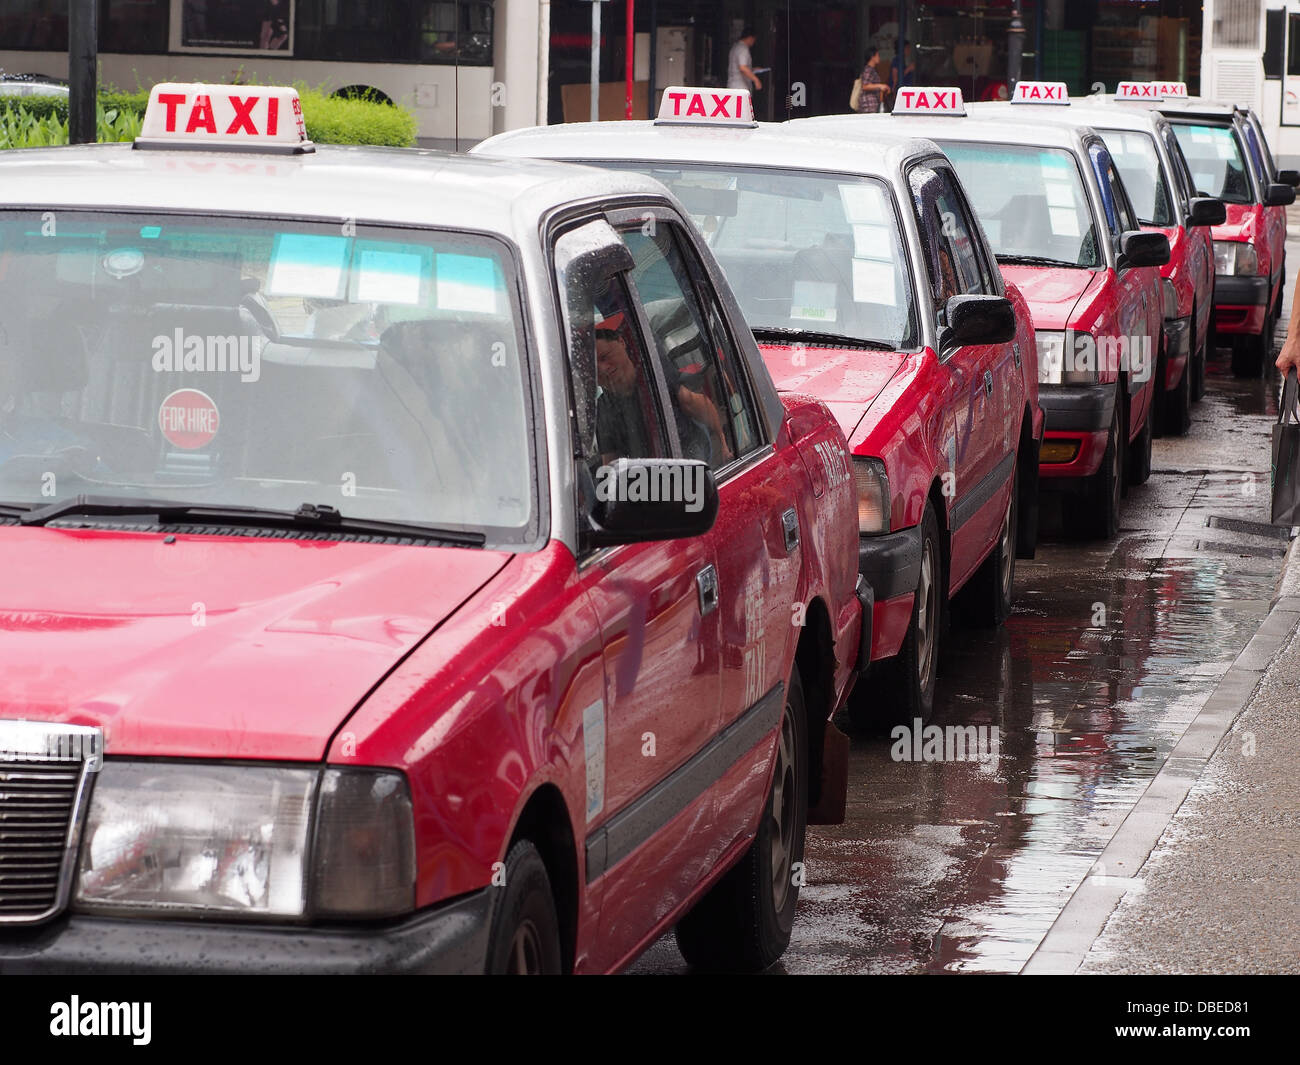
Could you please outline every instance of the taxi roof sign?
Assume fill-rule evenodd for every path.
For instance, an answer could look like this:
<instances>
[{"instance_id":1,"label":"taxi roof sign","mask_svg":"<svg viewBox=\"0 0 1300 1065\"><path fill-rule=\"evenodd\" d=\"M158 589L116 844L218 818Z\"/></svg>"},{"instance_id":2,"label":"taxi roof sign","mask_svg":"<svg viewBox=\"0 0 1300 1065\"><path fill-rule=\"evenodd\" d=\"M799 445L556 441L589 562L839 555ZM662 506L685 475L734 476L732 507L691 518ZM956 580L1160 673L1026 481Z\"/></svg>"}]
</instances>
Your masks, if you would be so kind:
<instances>
[{"instance_id":1,"label":"taxi roof sign","mask_svg":"<svg viewBox=\"0 0 1300 1065\"><path fill-rule=\"evenodd\" d=\"M919 115L924 114L947 116L963 116L967 114L960 88L948 87L908 87L898 89L893 114Z\"/></svg>"},{"instance_id":2,"label":"taxi roof sign","mask_svg":"<svg viewBox=\"0 0 1300 1065\"><path fill-rule=\"evenodd\" d=\"M658 115L655 121L657 125L683 125L756 127L750 92L743 89L720 89L674 86L669 86L663 90Z\"/></svg>"},{"instance_id":3,"label":"taxi roof sign","mask_svg":"<svg viewBox=\"0 0 1300 1065\"><path fill-rule=\"evenodd\" d=\"M1162 94L1163 98L1187 98L1189 95L1187 86L1185 82L1152 82Z\"/></svg>"},{"instance_id":4,"label":"taxi roof sign","mask_svg":"<svg viewBox=\"0 0 1300 1065\"><path fill-rule=\"evenodd\" d=\"M295 88L235 85L162 83L152 87L140 134L135 143L135 148L203 148L215 150L301 153L315 151L307 137L299 98Z\"/></svg>"},{"instance_id":5,"label":"taxi roof sign","mask_svg":"<svg viewBox=\"0 0 1300 1065\"><path fill-rule=\"evenodd\" d=\"M1117 86L1115 94L1115 100L1152 102L1161 100L1165 98L1161 83L1147 82L1122 81Z\"/></svg>"},{"instance_id":6,"label":"taxi roof sign","mask_svg":"<svg viewBox=\"0 0 1300 1065\"><path fill-rule=\"evenodd\" d=\"M1061 82L1020 81L1016 84L1011 103L1036 104L1070 105L1070 98L1067 83Z\"/></svg>"}]
</instances>

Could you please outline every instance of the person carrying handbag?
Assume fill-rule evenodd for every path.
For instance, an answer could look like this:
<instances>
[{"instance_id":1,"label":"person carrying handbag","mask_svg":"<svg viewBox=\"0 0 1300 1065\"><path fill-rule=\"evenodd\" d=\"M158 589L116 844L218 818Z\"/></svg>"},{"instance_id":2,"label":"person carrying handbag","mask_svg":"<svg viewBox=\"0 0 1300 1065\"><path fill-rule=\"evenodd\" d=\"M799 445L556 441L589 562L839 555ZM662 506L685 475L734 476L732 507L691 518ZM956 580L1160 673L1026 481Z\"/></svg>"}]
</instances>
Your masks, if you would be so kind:
<instances>
[{"instance_id":1,"label":"person carrying handbag","mask_svg":"<svg viewBox=\"0 0 1300 1065\"><path fill-rule=\"evenodd\" d=\"M878 113L884 110L884 97L890 90L888 85L883 82L877 70L880 60L879 49L874 49L867 58L862 74L855 82L850 101L851 110L860 113Z\"/></svg>"}]
</instances>

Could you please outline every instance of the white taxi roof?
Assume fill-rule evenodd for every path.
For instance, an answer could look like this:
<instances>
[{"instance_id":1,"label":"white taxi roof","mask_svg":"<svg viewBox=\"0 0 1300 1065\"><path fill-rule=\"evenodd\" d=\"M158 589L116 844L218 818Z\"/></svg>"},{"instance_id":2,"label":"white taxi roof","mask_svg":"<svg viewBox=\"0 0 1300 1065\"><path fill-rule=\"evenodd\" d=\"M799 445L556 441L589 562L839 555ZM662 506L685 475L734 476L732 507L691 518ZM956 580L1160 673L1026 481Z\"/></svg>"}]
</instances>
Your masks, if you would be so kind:
<instances>
[{"instance_id":1,"label":"white taxi roof","mask_svg":"<svg viewBox=\"0 0 1300 1065\"><path fill-rule=\"evenodd\" d=\"M880 114L848 114L800 119L786 124L791 128L819 132L853 140L876 139L878 128L895 125L899 134L925 137L933 141L955 140L1065 148L1073 149L1078 145L1080 137L1091 131L1066 121L1061 114L1066 108L1016 105L1014 114L1001 114L971 110L965 117L951 117ZM1040 117L1040 112L1048 112L1052 115Z\"/></svg>"},{"instance_id":2,"label":"white taxi roof","mask_svg":"<svg viewBox=\"0 0 1300 1065\"><path fill-rule=\"evenodd\" d=\"M1150 132L1168 121L1159 109L1120 103L1117 107L1101 104L1099 96L1075 97L1068 106L1059 106L1031 104L1013 104L1003 101L983 102L972 105L975 115L1000 115L1005 118L1020 117L1027 113L1060 122L1068 122L1098 129L1113 129Z\"/></svg>"},{"instance_id":3,"label":"white taxi roof","mask_svg":"<svg viewBox=\"0 0 1300 1065\"><path fill-rule=\"evenodd\" d=\"M576 160L606 160L617 159L759 166L888 177L898 173L903 159L939 152L938 146L909 132L879 128L868 138L879 151L863 153L860 137L847 145L816 129L795 129L800 123L761 123L751 128L667 125L646 121L613 121L596 123L568 123L506 132L484 141L472 150L472 154Z\"/></svg>"},{"instance_id":4,"label":"white taxi roof","mask_svg":"<svg viewBox=\"0 0 1300 1065\"><path fill-rule=\"evenodd\" d=\"M639 175L542 161L500 160L419 149L321 146L312 154L291 155L211 150L133 149L131 143L0 151L0 207L51 210L60 208L127 209L333 219L478 230L510 236L520 243L536 239L538 214L555 206L620 194L643 193L669 196L659 183Z\"/></svg>"}]
</instances>

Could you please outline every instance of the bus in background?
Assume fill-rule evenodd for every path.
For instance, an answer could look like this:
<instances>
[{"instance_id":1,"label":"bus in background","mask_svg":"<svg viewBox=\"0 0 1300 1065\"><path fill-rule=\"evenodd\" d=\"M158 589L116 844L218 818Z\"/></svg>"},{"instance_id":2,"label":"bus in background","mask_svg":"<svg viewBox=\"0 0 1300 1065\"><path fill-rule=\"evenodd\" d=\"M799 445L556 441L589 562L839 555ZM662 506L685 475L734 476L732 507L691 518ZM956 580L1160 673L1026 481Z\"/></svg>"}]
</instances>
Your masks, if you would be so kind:
<instances>
[{"instance_id":1,"label":"bus in background","mask_svg":"<svg viewBox=\"0 0 1300 1065\"><path fill-rule=\"evenodd\" d=\"M1255 108L1263 127L1263 133L1271 146L1279 169L1300 169L1300 0L1268 0L1265 16L1266 29L1263 52L1263 91L1260 105Z\"/></svg>"},{"instance_id":2,"label":"bus in background","mask_svg":"<svg viewBox=\"0 0 1300 1065\"><path fill-rule=\"evenodd\" d=\"M507 32L505 12L510 0L222 0L97 0L100 84L131 92L164 81L279 84L298 82L345 95L371 93L409 107L416 116L421 145L464 148L506 127L544 122L533 86L515 86L514 100L507 98L495 64L505 65L507 42L537 60L538 4L516 0ZM68 0L4 0L0 5L0 72L60 79L67 77Z\"/></svg>"}]
</instances>

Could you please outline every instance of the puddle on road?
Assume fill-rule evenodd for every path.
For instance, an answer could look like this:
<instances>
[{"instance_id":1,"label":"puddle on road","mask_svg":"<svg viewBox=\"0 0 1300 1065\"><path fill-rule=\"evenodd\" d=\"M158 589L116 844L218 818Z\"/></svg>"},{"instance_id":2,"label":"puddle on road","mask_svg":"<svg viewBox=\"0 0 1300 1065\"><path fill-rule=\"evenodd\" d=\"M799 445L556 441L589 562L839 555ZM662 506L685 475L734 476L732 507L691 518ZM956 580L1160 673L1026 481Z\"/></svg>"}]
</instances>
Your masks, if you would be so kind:
<instances>
[{"instance_id":1,"label":"puddle on road","mask_svg":"<svg viewBox=\"0 0 1300 1065\"><path fill-rule=\"evenodd\" d=\"M893 761L889 734L853 737L848 818L844 825L808 830L807 875L791 946L777 970L791 973L1016 972L1024 964L1223 674L1256 630L1274 591L1279 561L1250 553L1242 545L1274 546L1256 535L1204 524L1208 515L1267 522L1267 424L1276 415L1275 384L1237 382L1215 375L1190 438L1157 442L1156 464L1166 471L1130 494L1117 544L1044 542L1035 561L1018 563L1016 609L1003 631L979 632L953 628L945 653L932 725L997 727L999 739L996 761ZM684 971L684 964L668 937L643 958L634 971ZM1263 465L1263 494L1254 496L1217 473L1216 467L1257 470ZM1224 422L1243 430L1225 444ZM1197 550L1196 537L1224 548Z\"/></svg>"}]
</instances>

